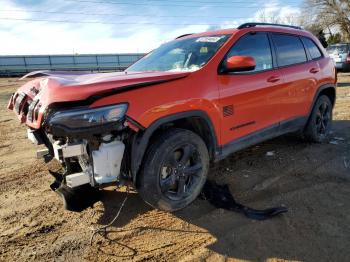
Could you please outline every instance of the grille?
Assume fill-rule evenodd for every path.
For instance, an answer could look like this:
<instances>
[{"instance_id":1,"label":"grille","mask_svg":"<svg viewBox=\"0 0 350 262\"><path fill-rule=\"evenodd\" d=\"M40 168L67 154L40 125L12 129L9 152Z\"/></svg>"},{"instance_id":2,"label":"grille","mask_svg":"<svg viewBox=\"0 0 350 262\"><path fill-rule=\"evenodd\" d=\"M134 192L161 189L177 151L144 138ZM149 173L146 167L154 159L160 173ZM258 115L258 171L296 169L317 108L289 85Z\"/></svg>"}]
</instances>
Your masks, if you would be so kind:
<instances>
[{"instance_id":1,"label":"grille","mask_svg":"<svg viewBox=\"0 0 350 262\"><path fill-rule=\"evenodd\" d=\"M33 118L37 118L35 113L37 113L34 110L37 105L39 101L40 100L35 100L33 101L32 101L30 105L29 105L27 118L30 122L34 122L32 121L36 119Z\"/></svg>"},{"instance_id":2,"label":"grille","mask_svg":"<svg viewBox=\"0 0 350 262\"><path fill-rule=\"evenodd\" d=\"M15 112L18 114L20 114L21 107L24 101L25 95L26 94L18 94L20 95L16 96L14 103Z\"/></svg>"}]
</instances>

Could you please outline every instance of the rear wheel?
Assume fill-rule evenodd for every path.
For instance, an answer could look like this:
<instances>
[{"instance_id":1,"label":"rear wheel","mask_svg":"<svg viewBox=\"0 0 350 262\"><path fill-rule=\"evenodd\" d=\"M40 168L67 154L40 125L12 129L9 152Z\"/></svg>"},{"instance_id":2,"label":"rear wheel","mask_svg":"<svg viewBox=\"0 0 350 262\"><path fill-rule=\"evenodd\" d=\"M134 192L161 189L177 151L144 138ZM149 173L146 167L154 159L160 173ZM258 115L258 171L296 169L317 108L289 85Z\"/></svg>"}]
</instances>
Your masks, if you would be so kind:
<instances>
[{"instance_id":1,"label":"rear wheel","mask_svg":"<svg viewBox=\"0 0 350 262\"><path fill-rule=\"evenodd\" d=\"M139 181L139 192L144 201L156 208L168 211L173 211L181 209L190 204L199 194L205 182L209 166L209 159L207 147L201 138L191 131L182 129L171 129L163 134L155 141L151 145L147 151L143 167L140 174Z\"/></svg>"},{"instance_id":2,"label":"rear wheel","mask_svg":"<svg viewBox=\"0 0 350 262\"><path fill-rule=\"evenodd\" d=\"M329 136L330 131L332 122L332 116L333 104L327 96L321 95L317 100L311 114L304 133L307 140L311 142L321 143L327 141Z\"/></svg>"}]
</instances>

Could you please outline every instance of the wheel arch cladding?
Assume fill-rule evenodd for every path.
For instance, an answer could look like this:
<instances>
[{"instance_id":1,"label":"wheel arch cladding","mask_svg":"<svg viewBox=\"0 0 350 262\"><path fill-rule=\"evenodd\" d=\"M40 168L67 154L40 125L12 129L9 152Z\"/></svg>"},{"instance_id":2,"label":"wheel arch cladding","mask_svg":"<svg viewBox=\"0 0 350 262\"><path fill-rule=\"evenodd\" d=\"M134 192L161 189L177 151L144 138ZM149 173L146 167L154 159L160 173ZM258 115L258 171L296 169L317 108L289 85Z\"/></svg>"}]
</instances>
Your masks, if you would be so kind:
<instances>
[{"instance_id":1,"label":"wheel arch cladding","mask_svg":"<svg viewBox=\"0 0 350 262\"><path fill-rule=\"evenodd\" d=\"M189 111L173 114L156 120L143 132L141 132L135 136L132 143L131 156L131 171L134 183L136 185L137 175L141 167L147 149L150 144L160 133L172 127L190 130L201 137L207 146L209 154L211 160L213 160L218 153L218 145L217 136L212 122L209 117L205 112L198 110Z\"/></svg>"},{"instance_id":2,"label":"wheel arch cladding","mask_svg":"<svg viewBox=\"0 0 350 262\"><path fill-rule=\"evenodd\" d=\"M310 110L309 111L309 117L316 103L318 98L322 95L327 95L331 101L333 105L334 106L336 99L336 90L335 85L331 84L327 84L320 86L316 92L313 99Z\"/></svg>"},{"instance_id":3,"label":"wheel arch cladding","mask_svg":"<svg viewBox=\"0 0 350 262\"><path fill-rule=\"evenodd\" d=\"M333 106L335 105L336 95L335 87L333 86L326 86L320 90L318 94L317 98L321 96L321 95L325 95L328 96L328 97L331 101Z\"/></svg>"},{"instance_id":4,"label":"wheel arch cladding","mask_svg":"<svg viewBox=\"0 0 350 262\"><path fill-rule=\"evenodd\" d=\"M331 101L333 106L335 105L336 97L336 89L334 85L332 84L326 84L319 87L313 99L310 109L309 108L309 113L307 117L308 121L307 122L309 121L314 107L317 101L320 96L324 95L328 96Z\"/></svg>"}]
</instances>

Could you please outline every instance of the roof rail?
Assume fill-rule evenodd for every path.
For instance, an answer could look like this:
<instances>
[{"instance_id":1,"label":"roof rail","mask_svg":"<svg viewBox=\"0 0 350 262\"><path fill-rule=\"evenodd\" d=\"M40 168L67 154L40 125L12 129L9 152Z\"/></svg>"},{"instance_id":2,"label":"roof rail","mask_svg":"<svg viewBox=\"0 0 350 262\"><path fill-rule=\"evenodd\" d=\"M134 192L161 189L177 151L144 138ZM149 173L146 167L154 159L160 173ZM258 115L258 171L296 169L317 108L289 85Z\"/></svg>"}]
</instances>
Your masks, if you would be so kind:
<instances>
[{"instance_id":1,"label":"roof rail","mask_svg":"<svg viewBox=\"0 0 350 262\"><path fill-rule=\"evenodd\" d=\"M194 34L192 33L187 33L189 34L184 34L177 37L174 39L177 39L188 36Z\"/></svg>"},{"instance_id":2,"label":"roof rail","mask_svg":"<svg viewBox=\"0 0 350 262\"><path fill-rule=\"evenodd\" d=\"M282 24L268 23L252 22L248 22L250 23L245 23L241 25L236 29L240 29L247 28L258 26L271 26L286 27L296 29L302 30L302 28L298 26L288 25Z\"/></svg>"}]
</instances>

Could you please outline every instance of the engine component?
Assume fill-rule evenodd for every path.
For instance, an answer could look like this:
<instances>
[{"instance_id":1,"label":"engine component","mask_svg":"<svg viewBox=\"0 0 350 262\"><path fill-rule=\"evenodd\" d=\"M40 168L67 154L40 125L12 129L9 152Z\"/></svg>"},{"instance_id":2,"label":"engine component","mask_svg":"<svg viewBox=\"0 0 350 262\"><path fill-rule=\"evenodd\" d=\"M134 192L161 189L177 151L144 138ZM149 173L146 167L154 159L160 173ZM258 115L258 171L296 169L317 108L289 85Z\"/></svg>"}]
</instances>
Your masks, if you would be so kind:
<instances>
[{"instance_id":1,"label":"engine component","mask_svg":"<svg viewBox=\"0 0 350 262\"><path fill-rule=\"evenodd\" d=\"M71 188L78 187L78 186L90 183L90 175L86 173L82 172L80 173L76 173L69 175L66 176L66 185Z\"/></svg>"},{"instance_id":2,"label":"engine component","mask_svg":"<svg viewBox=\"0 0 350 262\"><path fill-rule=\"evenodd\" d=\"M125 146L121 141L114 141L107 143L101 143L101 144L98 150L92 151L93 166L94 176L95 181L99 184L102 184L114 182L118 180L120 172L121 164L124 152Z\"/></svg>"},{"instance_id":3,"label":"engine component","mask_svg":"<svg viewBox=\"0 0 350 262\"><path fill-rule=\"evenodd\" d=\"M84 143L72 144L68 144L60 145L60 143L59 141L55 141L57 142L53 143L54 154L56 159L60 161L63 161L64 158L72 157L81 155L86 154L86 146Z\"/></svg>"},{"instance_id":4,"label":"engine component","mask_svg":"<svg viewBox=\"0 0 350 262\"><path fill-rule=\"evenodd\" d=\"M49 154L49 150L46 148L44 149L38 150L36 153L36 158L39 159L40 159Z\"/></svg>"}]
</instances>

